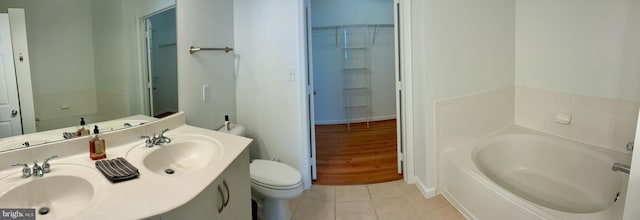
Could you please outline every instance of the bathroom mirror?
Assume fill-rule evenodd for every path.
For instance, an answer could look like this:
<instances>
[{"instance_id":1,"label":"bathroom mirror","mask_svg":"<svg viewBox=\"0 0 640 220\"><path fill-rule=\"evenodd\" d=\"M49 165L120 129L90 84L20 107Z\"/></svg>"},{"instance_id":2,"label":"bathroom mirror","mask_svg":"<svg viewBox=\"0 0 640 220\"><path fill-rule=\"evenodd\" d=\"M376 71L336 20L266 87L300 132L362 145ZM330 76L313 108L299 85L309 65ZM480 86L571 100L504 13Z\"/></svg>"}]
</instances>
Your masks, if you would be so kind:
<instances>
[{"instance_id":1,"label":"bathroom mirror","mask_svg":"<svg viewBox=\"0 0 640 220\"><path fill-rule=\"evenodd\" d=\"M25 130L23 138L10 137L0 139L0 144L7 139L20 139L19 143L34 137L44 140L63 139L62 131L73 132L83 116L88 126L104 121L117 121L123 118L144 121L153 120L153 116L161 117L177 112L177 88L176 45L175 0L138 0L134 1L122 0L1 0L0 5L0 13L7 13L9 8L19 8L24 9L27 36L28 54L33 100L19 100L23 102L32 101L34 105L35 132ZM112 126L109 130L118 129Z\"/></svg>"}]
</instances>

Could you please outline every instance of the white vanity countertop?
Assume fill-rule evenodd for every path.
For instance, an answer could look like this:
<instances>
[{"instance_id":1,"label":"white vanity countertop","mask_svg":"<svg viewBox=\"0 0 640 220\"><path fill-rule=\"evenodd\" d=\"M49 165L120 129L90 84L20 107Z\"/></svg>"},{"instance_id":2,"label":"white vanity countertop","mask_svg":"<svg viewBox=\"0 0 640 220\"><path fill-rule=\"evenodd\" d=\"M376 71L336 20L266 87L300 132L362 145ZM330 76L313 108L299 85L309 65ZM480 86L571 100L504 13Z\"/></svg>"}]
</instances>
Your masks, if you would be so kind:
<instances>
[{"instance_id":1,"label":"white vanity countertop","mask_svg":"<svg viewBox=\"0 0 640 220\"><path fill-rule=\"evenodd\" d=\"M86 143L84 151L77 150L73 153L51 160L51 172L43 177L28 177L32 178L45 178L49 175L56 173L56 167L65 164L72 164L81 165L94 169L100 176L93 199L86 209L74 215L72 219L140 219L155 216L177 208L193 199L211 183L247 148L251 140L246 138L186 125L174 122L184 120L184 116L177 116L169 130L165 135L170 138L185 135L200 135L215 139L222 144L222 155L218 160L208 164L204 169L181 175L167 175L154 173L145 167L141 158L127 158L127 152L134 147L152 151L163 146L155 146L147 149L144 145L144 140L135 138L145 133L158 130L164 124L160 121L103 135L107 146L107 159L114 159L118 157L125 158L140 171L140 176L135 179L117 183L110 183L94 166L95 161L90 159L88 151L89 145L88 138L78 138L82 140L73 140L75 145ZM55 151L59 146L52 149L42 147L43 152L38 152L35 146L30 152L11 151L0 154L0 161L4 161L8 164L27 161L7 161L10 158L37 158L41 161L45 156L41 156ZM0 170L0 190L12 189L6 184L12 184L12 180L18 181L23 178L4 178L8 176L19 176L21 172L21 167L8 169ZM81 149L81 146L72 146L69 148ZM123 142L122 139L129 139L129 142ZM0 195L7 193L0 191ZM109 144L115 142L116 146Z\"/></svg>"}]
</instances>

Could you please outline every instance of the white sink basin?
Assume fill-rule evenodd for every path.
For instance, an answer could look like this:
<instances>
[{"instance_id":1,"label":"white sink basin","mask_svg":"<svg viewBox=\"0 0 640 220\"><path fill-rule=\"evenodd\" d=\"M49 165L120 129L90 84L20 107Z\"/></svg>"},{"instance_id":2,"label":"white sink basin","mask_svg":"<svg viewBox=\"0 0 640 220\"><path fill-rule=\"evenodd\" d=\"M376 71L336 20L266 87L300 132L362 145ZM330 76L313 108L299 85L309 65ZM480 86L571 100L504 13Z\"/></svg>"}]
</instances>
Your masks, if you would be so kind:
<instances>
[{"instance_id":1,"label":"white sink basin","mask_svg":"<svg viewBox=\"0 0 640 220\"><path fill-rule=\"evenodd\" d=\"M220 160L223 150L221 143L213 138L197 135L184 135L174 137L168 136L173 139L171 143L158 145L148 149L144 144L139 144L127 153L127 159L134 161L141 160L145 168L155 173L163 175L183 175L202 170L209 166L210 164Z\"/></svg>"},{"instance_id":2,"label":"white sink basin","mask_svg":"<svg viewBox=\"0 0 640 220\"><path fill-rule=\"evenodd\" d=\"M52 171L43 177L37 177L21 178L21 172L17 172L0 180L0 207L11 208L32 208L36 209L36 214L42 208L49 208L48 214L43 215L37 214L37 219L64 219L72 217L86 210L88 205L96 205L91 203L100 190L103 178L97 171L78 165L62 165L52 164Z\"/></svg>"}]
</instances>

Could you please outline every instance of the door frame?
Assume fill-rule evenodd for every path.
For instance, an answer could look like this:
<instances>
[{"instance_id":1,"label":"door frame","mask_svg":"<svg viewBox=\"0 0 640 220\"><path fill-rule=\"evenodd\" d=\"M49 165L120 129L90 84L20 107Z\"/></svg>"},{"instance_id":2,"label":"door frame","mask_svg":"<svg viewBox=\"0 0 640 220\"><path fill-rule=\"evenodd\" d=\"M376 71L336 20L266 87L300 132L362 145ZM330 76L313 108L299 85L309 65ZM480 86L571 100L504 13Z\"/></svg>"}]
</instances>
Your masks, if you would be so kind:
<instances>
[{"instance_id":1,"label":"door frame","mask_svg":"<svg viewBox=\"0 0 640 220\"><path fill-rule=\"evenodd\" d=\"M397 109L402 109L396 112L397 118L401 127L398 127L399 132L398 141L403 152L400 156L404 161L402 165L404 181L408 183L414 183L414 151L413 138L414 134L413 127L413 98L412 85L413 79L411 45L411 0L394 0L394 16L396 16L396 7L399 7L400 15L394 19L395 26L405 27L400 29L400 39L396 42L400 50L395 52L396 67L396 71L401 68L401 72L396 72L396 76L400 75L401 81L396 81L396 91L399 89L403 91L403 95L400 100L396 100ZM306 118L303 122L310 136L306 139L309 146L309 150L305 156L309 161L311 175L303 175L305 182L312 183L311 179L315 179L316 175L315 170L316 161L315 148L315 131L313 134L315 123L312 115L313 101L313 85L307 82L312 82L313 72L311 58L311 46L308 42L310 38L311 19L306 20L303 15L305 31L304 30L305 44L307 75L308 80L301 80L305 93L303 97L304 111ZM303 6L303 14L310 6L310 0L305 0ZM400 53L400 59L396 56ZM303 174L307 171L302 170Z\"/></svg>"},{"instance_id":2,"label":"door frame","mask_svg":"<svg viewBox=\"0 0 640 220\"><path fill-rule=\"evenodd\" d=\"M304 3L305 34L306 52L306 79L305 83L306 89L306 103L308 117L309 127L307 130L309 133L309 151L311 179L313 180L317 179L316 145L315 126L315 108L314 110L315 102L315 90L313 82L313 62L312 43L312 32L311 17L310 0L305 0Z\"/></svg>"},{"instance_id":3,"label":"door frame","mask_svg":"<svg viewBox=\"0 0 640 220\"><path fill-rule=\"evenodd\" d=\"M400 72L401 79L396 87L400 87L404 95L399 106L402 110L402 117L401 121L402 131L402 135L398 138L402 143L404 164L403 162L404 176L404 180L408 183L415 183L414 150L414 124L413 111L414 107L413 100L413 84L412 43L412 19L411 0L394 0L394 5L399 7L400 15L396 25L400 27L399 49L400 57L399 61L399 66L403 71Z\"/></svg>"}]
</instances>

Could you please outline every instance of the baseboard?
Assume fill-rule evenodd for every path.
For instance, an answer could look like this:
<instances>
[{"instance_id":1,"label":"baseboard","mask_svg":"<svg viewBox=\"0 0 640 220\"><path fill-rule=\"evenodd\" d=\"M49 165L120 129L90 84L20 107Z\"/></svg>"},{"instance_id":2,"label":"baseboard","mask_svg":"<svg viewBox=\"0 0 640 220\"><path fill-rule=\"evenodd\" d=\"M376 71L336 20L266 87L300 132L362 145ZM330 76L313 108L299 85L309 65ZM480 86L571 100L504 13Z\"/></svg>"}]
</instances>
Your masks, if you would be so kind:
<instances>
[{"instance_id":1,"label":"baseboard","mask_svg":"<svg viewBox=\"0 0 640 220\"><path fill-rule=\"evenodd\" d=\"M315 124L320 125L339 124L344 124L348 122L345 120L325 120L321 121L316 119ZM396 119L396 115L389 115L385 116L380 116L372 117L370 121L378 121L387 120ZM352 123L366 122L366 119L354 119L349 121Z\"/></svg>"},{"instance_id":2,"label":"baseboard","mask_svg":"<svg viewBox=\"0 0 640 220\"><path fill-rule=\"evenodd\" d=\"M436 188L434 187L429 187L429 188L424 185L419 178L414 177L415 182L416 186L425 198L429 198L433 197L437 195Z\"/></svg>"}]
</instances>

